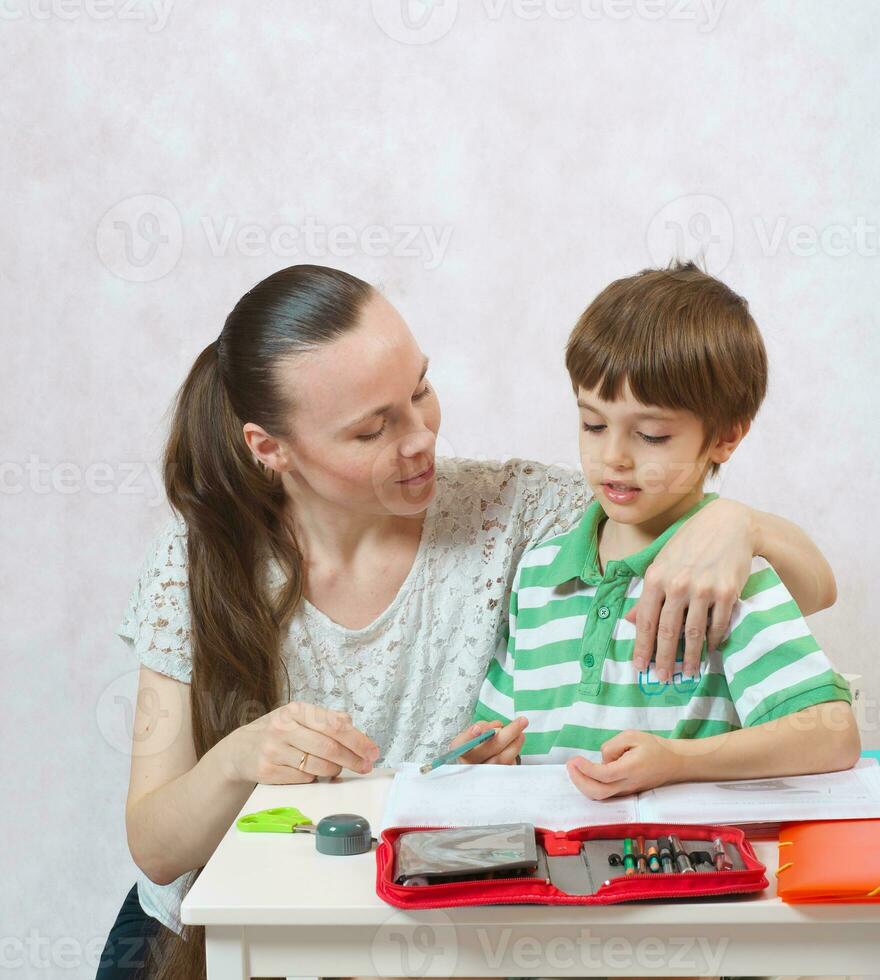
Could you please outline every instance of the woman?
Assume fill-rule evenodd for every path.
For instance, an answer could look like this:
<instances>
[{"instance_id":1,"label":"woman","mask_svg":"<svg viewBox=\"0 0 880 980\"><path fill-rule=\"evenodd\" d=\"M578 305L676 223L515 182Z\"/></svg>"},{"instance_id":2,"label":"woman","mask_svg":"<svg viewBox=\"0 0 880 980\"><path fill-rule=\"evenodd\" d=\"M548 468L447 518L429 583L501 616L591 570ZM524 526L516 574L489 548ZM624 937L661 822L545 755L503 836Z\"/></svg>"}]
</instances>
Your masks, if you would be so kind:
<instances>
[{"instance_id":1,"label":"woman","mask_svg":"<svg viewBox=\"0 0 880 980\"><path fill-rule=\"evenodd\" d=\"M120 630L140 657L141 669L126 820L130 850L141 872L110 937L100 977L130 976L117 961L125 939L129 965L155 953L149 976L196 978L204 973L202 930L186 927L180 942L179 902L258 782L291 783L433 756L466 726L489 659L505 635L505 602L516 561L529 542L575 523L586 504L582 477L564 469L519 461L496 463L434 458L441 408L426 375L428 362L396 310L367 283L333 269L296 265L268 277L239 300L217 340L200 354L179 393L165 457L165 487L175 514L146 561ZM833 602L834 580L822 556L796 527L728 500L708 505L667 544L639 607L637 626L642 655L648 657L659 629L658 668L668 664L684 620L691 649L701 646L711 608L710 642L720 637L755 552L771 560L806 613ZM495 761L511 761L522 744L522 727L516 721L493 738Z\"/></svg>"}]
</instances>

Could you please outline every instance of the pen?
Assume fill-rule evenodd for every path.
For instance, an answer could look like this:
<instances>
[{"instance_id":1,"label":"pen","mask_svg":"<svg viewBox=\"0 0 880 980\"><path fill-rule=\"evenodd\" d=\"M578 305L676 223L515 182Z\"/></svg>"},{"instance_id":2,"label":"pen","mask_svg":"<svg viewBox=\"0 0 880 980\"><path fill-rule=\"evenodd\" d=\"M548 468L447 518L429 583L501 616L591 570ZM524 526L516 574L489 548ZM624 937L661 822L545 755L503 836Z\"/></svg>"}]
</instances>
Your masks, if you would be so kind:
<instances>
[{"instance_id":1,"label":"pen","mask_svg":"<svg viewBox=\"0 0 880 980\"><path fill-rule=\"evenodd\" d=\"M648 862L650 869L650 871L655 873L660 870L660 862L657 848L655 844L651 844L648 848L647 855Z\"/></svg>"},{"instance_id":2,"label":"pen","mask_svg":"<svg viewBox=\"0 0 880 980\"><path fill-rule=\"evenodd\" d=\"M636 839L636 849L635 853L638 873L643 874L647 872L647 860L645 850L645 840L644 836L638 836Z\"/></svg>"},{"instance_id":3,"label":"pen","mask_svg":"<svg viewBox=\"0 0 880 980\"><path fill-rule=\"evenodd\" d=\"M465 753L486 741L496 734L497 729L493 728L484 732L480 735L457 747L449 751L420 767L419 772L424 774L442 765L446 764L455 760Z\"/></svg>"},{"instance_id":4,"label":"pen","mask_svg":"<svg viewBox=\"0 0 880 980\"><path fill-rule=\"evenodd\" d=\"M713 841L713 848L715 869L719 871L726 870L732 870L732 864L729 859L726 852L723 839L717 836Z\"/></svg>"},{"instance_id":5,"label":"pen","mask_svg":"<svg viewBox=\"0 0 880 980\"><path fill-rule=\"evenodd\" d=\"M632 876L635 872L635 860L633 854L633 843L631 838L626 838L624 841L623 855L624 853L623 861L625 868L625 872L626 876Z\"/></svg>"},{"instance_id":6,"label":"pen","mask_svg":"<svg viewBox=\"0 0 880 980\"><path fill-rule=\"evenodd\" d=\"M662 867L663 873L674 873L674 867L672 861L669 838L665 836L660 836L657 841L659 849L660 860Z\"/></svg>"},{"instance_id":7,"label":"pen","mask_svg":"<svg viewBox=\"0 0 880 980\"><path fill-rule=\"evenodd\" d=\"M678 836L674 835L669 835L669 839L672 845L673 849L674 858L680 873L693 873L695 870L687 854L682 847Z\"/></svg>"}]
</instances>

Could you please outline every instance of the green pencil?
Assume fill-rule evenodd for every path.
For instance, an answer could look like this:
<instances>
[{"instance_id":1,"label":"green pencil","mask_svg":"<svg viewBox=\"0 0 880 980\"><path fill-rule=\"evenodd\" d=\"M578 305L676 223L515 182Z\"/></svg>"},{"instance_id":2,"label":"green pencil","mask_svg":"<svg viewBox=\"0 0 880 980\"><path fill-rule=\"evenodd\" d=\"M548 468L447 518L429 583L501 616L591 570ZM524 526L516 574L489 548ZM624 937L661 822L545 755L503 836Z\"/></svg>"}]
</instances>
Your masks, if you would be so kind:
<instances>
[{"instance_id":1,"label":"green pencil","mask_svg":"<svg viewBox=\"0 0 880 980\"><path fill-rule=\"evenodd\" d=\"M635 872L635 860L633 852L633 843L631 838L625 838L624 843L624 854L623 858L625 869L625 876L632 876Z\"/></svg>"},{"instance_id":2,"label":"green pencil","mask_svg":"<svg viewBox=\"0 0 880 980\"><path fill-rule=\"evenodd\" d=\"M420 773L427 773L440 766L453 761L472 749L494 736L497 730L493 728L486 731L480 735L459 746L436 758L432 761L420 767Z\"/></svg>"}]
</instances>

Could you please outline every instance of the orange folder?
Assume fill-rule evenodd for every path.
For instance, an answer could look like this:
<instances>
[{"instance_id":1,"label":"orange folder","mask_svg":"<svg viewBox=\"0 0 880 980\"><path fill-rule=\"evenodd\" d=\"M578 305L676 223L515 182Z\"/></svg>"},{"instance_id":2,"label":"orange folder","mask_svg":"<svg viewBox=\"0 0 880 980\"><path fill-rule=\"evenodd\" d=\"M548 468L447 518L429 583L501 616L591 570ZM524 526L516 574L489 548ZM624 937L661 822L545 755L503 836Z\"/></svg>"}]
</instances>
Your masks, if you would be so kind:
<instances>
[{"instance_id":1,"label":"orange folder","mask_svg":"<svg viewBox=\"0 0 880 980\"><path fill-rule=\"evenodd\" d=\"M779 866L777 872L777 891L780 898L787 903L849 903L880 902L880 819L862 819L807 822L783 825L779 833Z\"/></svg>"}]
</instances>

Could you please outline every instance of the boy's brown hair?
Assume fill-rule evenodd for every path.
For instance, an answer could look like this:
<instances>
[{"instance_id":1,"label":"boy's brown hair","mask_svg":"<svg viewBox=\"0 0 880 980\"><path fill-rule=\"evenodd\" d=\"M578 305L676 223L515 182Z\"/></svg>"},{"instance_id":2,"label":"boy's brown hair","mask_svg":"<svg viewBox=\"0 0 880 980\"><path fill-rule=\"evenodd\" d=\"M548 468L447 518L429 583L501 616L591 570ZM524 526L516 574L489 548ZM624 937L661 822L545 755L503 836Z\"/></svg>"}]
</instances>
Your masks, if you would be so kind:
<instances>
[{"instance_id":1,"label":"boy's brown hair","mask_svg":"<svg viewBox=\"0 0 880 980\"><path fill-rule=\"evenodd\" d=\"M566 351L566 364L574 390L599 388L599 397L610 402L621 396L625 381L638 401L672 409L686 409L703 421L705 437L701 452L732 425L753 420L765 396L767 381L767 358L764 344L745 299L691 262L673 263L668 269L649 269L611 283L589 304L570 335ZM717 464L710 465L711 473L717 472Z\"/></svg>"}]
</instances>

